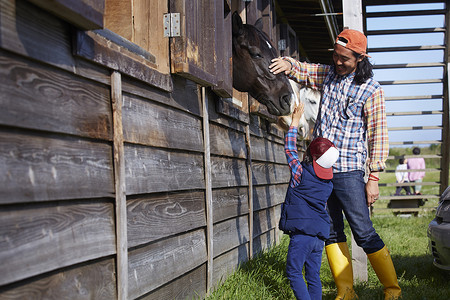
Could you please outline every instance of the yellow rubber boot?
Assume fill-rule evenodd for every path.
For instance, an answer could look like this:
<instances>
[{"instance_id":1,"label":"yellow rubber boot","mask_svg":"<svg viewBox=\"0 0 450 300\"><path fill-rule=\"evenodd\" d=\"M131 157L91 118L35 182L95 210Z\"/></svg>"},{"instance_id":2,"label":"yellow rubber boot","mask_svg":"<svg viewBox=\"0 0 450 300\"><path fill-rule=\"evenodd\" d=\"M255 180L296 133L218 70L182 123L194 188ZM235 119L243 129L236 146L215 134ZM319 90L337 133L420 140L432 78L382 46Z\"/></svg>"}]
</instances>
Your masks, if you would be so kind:
<instances>
[{"instance_id":1,"label":"yellow rubber boot","mask_svg":"<svg viewBox=\"0 0 450 300\"><path fill-rule=\"evenodd\" d=\"M342 242L340 243L334 243L326 246L325 248L329 264L337 289L337 293L336 300L341 299L349 300L350 299L356 299L358 298L356 294L353 289L353 275L352 262L348 247L346 242Z\"/></svg>"},{"instance_id":2,"label":"yellow rubber boot","mask_svg":"<svg viewBox=\"0 0 450 300\"><path fill-rule=\"evenodd\" d=\"M377 276L384 287L385 300L392 299L399 299L401 296L401 289L399 286L394 266L389 252L385 245L382 249L374 253L368 254L369 260Z\"/></svg>"}]
</instances>

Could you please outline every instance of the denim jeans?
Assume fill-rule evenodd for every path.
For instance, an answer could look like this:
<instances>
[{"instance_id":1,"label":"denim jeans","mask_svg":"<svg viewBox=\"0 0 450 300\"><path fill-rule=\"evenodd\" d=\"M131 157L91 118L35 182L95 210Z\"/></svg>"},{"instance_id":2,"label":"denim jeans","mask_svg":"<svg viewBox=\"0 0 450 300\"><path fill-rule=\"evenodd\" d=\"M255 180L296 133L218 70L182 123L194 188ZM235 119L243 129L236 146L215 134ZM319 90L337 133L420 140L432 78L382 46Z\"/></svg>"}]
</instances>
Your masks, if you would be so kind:
<instances>
[{"instance_id":1,"label":"denim jeans","mask_svg":"<svg viewBox=\"0 0 450 300\"><path fill-rule=\"evenodd\" d=\"M286 270L287 276L290 281L290 285L295 295L296 299L307 300L318 300L322 299L322 287L320 277L320 271L322 255L324 245L324 241L316 237L300 234L291 234L286 263ZM305 278L307 285L305 283L302 272L304 266L305 268Z\"/></svg>"},{"instance_id":2,"label":"denim jeans","mask_svg":"<svg viewBox=\"0 0 450 300\"><path fill-rule=\"evenodd\" d=\"M353 171L349 172L334 173L332 181L333 183L333 190L327 203L327 207L330 217L331 226L329 239L326 241L326 245L341 242L346 242L346 237L344 233L344 227L343 212L349 224L355 240L358 245L368 254L376 252L384 247L384 243L374 229L370 216L369 210L367 203L365 191L364 172L360 171Z\"/></svg>"}]
</instances>

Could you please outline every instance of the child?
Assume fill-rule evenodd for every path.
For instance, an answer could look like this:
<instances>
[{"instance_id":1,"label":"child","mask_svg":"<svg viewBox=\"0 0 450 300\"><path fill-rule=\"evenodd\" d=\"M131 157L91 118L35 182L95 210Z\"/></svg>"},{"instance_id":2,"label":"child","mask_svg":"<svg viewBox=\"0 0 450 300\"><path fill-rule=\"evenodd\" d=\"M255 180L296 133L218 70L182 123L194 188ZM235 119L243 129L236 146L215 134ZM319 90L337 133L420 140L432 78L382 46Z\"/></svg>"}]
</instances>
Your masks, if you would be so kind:
<instances>
[{"instance_id":1,"label":"child","mask_svg":"<svg viewBox=\"0 0 450 300\"><path fill-rule=\"evenodd\" d=\"M426 167L424 158L420 157L414 157L409 159L407 163L408 169L415 169L424 170ZM410 182L421 183L425 175L425 171L417 171L415 172L409 172L408 176ZM417 195L421 195L421 190L422 186L420 185L416 185L412 188L414 188L414 193ZM413 154L416 155L420 155L420 151L421 152L419 147L415 147L414 149L413 147Z\"/></svg>"},{"instance_id":2,"label":"child","mask_svg":"<svg viewBox=\"0 0 450 300\"><path fill-rule=\"evenodd\" d=\"M396 168L396 172L395 173L397 181L397 183L404 183L409 182L408 176L408 172L403 171L408 169L407 168L407 159L403 158L399 158L399 164ZM411 195L410 188L409 186L397 186L395 194L395 196L399 196L402 189L402 187L405 191L407 195Z\"/></svg>"},{"instance_id":3,"label":"child","mask_svg":"<svg viewBox=\"0 0 450 300\"><path fill-rule=\"evenodd\" d=\"M291 178L282 209L279 228L291 237L288 251L286 272L296 299L322 299L322 287L320 279L320 272L322 253L325 239L329 237L330 223L326 207L326 202L332 191L333 185L331 181L333 176L332 165L338 160L339 152L330 140L320 137L314 139L306 151L303 162L299 161L296 145L298 123L303 113L303 104L295 109L292 118L292 123L286 136L285 143L285 150L288 163L291 170ZM308 286L304 282L302 272L305 266L305 276Z\"/></svg>"}]
</instances>

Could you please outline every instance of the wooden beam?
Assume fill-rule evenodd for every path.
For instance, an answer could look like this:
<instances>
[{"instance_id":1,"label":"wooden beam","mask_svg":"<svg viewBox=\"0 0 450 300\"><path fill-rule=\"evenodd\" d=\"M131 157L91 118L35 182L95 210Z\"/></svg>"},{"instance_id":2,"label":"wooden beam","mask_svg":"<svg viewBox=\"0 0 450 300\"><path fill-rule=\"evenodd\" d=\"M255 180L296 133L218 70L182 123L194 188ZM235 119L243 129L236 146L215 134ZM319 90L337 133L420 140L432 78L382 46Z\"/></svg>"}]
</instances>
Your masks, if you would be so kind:
<instances>
[{"instance_id":1,"label":"wooden beam","mask_svg":"<svg viewBox=\"0 0 450 300\"><path fill-rule=\"evenodd\" d=\"M446 13L446 11L442 9L443 10L426 10L406 11L398 11L382 12L366 13L366 17L370 18L371 17L393 17L414 16L435 15L442 15Z\"/></svg>"},{"instance_id":2,"label":"wooden beam","mask_svg":"<svg viewBox=\"0 0 450 300\"><path fill-rule=\"evenodd\" d=\"M38 6L67 21L81 29L86 30L100 29L103 28L103 19L105 7L105 0L99 0L94 1L84 0L54 0L50 1L46 0L28 0Z\"/></svg>"},{"instance_id":3,"label":"wooden beam","mask_svg":"<svg viewBox=\"0 0 450 300\"><path fill-rule=\"evenodd\" d=\"M441 27L437 27L435 28L427 28L407 29L396 29L388 30L390 29L382 30L373 30L367 31L367 35L379 35L400 34L407 34L428 33L436 33L438 32L445 33L445 28Z\"/></svg>"},{"instance_id":4,"label":"wooden beam","mask_svg":"<svg viewBox=\"0 0 450 300\"><path fill-rule=\"evenodd\" d=\"M449 180L450 170L450 102L450 80L449 76L450 62L450 52L449 48L450 42L450 35L449 31L450 21L450 14L449 10L448 1L446 1L446 8L447 10L445 18L445 27L447 30L444 41L446 45L446 49L444 55L446 65L446 69L444 70L444 74L443 95L444 93L443 102L443 110L444 112L442 118L442 137L443 143L441 147L441 153L442 157L441 162L441 168L442 170L440 179L441 183L440 191L441 195L450 184Z\"/></svg>"},{"instance_id":5,"label":"wooden beam","mask_svg":"<svg viewBox=\"0 0 450 300\"><path fill-rule=\"evenodd\" d=\"M344 28L346 27L357 30L364 33L362 6L362 1L360 0L356 1L352 0L342 0L343 8L343 12ZM367 261L367 257L363 249L357 245L352 233L352 256L353 268L354 280L363 281L368 281Z\"/></svg>"},{"instance_id":6,"label":"wooden beam","mask_svg":"<svg viewBox=\"0 0 450 300\"><path fill-rule=\"evenodd\" d=\"M416 63L396 64L388 64L378 65L374 65L373 69L384 69L403 68L415 68L434 67L445 67L445 63L437 62L434 62L430 63Z\"/></svg>"},{"instance_id":7,"label":"wooden beam","mask_svg":"<svg viewBox=\"0 0 450 300\"><path fill-rule=\"evenodd\" d=\"M368 52L384 52L405 51L411 51L432 50L445 50L445 46L443 45L425 45L421 46L416 46L396 47L390 47L370 48L369 47Z\"/></svg>"},{"instance_id":8,"label":"wooden beam","mask_svg":"<svg viewBox=\"0 0 450 300\"><path fill-rule=\"evenodd\" d=\"M410 84L420 84L439 83L443 83L443 79L423 79L419 80L404 80L386 81L380 81L378 82L382 85L391 85Z\"/></svg>"},{"instance_id":9,"label":"wooden beam","mask_svg":"<svg viewBox=\"0 0 450 300\"><path fill-rule=\"evenodd\" d=\"M213 240L214 242L213 233L213 216L212 185L211 171L212 169L211 165L210 148L209 120L208 107L208 99L206 95L206 88L201 86L201 98L203 114L203 134L204 142L205 186L206 210L206 218L207 222L206 231L207 259L207 295L213 286L213 274L214 270L213 265L213 260L214 256L213 251Z\"/></svg>"},{"instance_id":10,"label":"wooden beam","mask_svg":"<svg viewBox=\"0 0 450 300\"><path fill-rule=\"evenodd\" d=\"M248 201L249 223L248 221L249 227L249 258L251 259L253 256L253 187L252 162L251 147L251 143L250 126L247 124L245 128L246 137L247 159L248 193Z\"/></svg>"},{"instance_id":11,"label":"wooden beam","mask_svg":"<svg viewBox=\"0 0 450 300\"><path fill-rule=\"evenodd\" d=\"M117 295L119 300L126 300L128 297L128 256L127 233L127 219L126 196L125 170L124 147L123 138L122 115L122 88L121 75L118 71L113 71L111 77L111 95L113 114L114 149L113 151L114 155L115 194L116 200L115 206L116 216L116 232L117 238L116 242L117 260Z\"/></svg>"}]
</instances>

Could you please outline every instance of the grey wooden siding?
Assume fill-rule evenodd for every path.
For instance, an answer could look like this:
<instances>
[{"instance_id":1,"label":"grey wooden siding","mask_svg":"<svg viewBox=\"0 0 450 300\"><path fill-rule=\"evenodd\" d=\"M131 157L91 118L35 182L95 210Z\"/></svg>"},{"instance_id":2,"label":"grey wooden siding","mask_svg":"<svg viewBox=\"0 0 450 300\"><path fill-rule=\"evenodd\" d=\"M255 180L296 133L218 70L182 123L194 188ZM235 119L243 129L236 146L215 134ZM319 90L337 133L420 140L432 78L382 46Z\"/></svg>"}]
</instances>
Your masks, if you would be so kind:
<instances>
[{"instance_id":1,"label":"grey wooden siding","mask_svg":"<svg viewBox=\"0 0 450 300\"><path fill-rule=\"evenodd\" d=\"M56 16L26 1L2 1L0 48L0 284L0 299L183 299L206 293L210 282L217 284L241 263L279 240L280 234L277 228L280 207L290 175L283 153L283 134L262 118L234 109L208 87L205 98L201 92L202 86L183 76L159 74L138 61L127 66L130 56L120 57L120 45L101 42L103 38L95 33L80 31ZM122 98L121 108L115 106L113 89L119 87ZM212 199L212 215L207 214L207 192L209 188ZM208 101L208 121L203 120L202 101ZM204 124L208 124L209 144L204 141ZM204 175L209 169L211 173L210 186ZM112 71L120 74L112 85ZM124 176L119 175L118 167L124 169ZM212 233L208 235L208 224L212 224ZM211 155L207 161L205 146ZM125 204L125 212L117 208ZM125 279L120 275L125 270Z\"/></svg>"}]
</instances>

